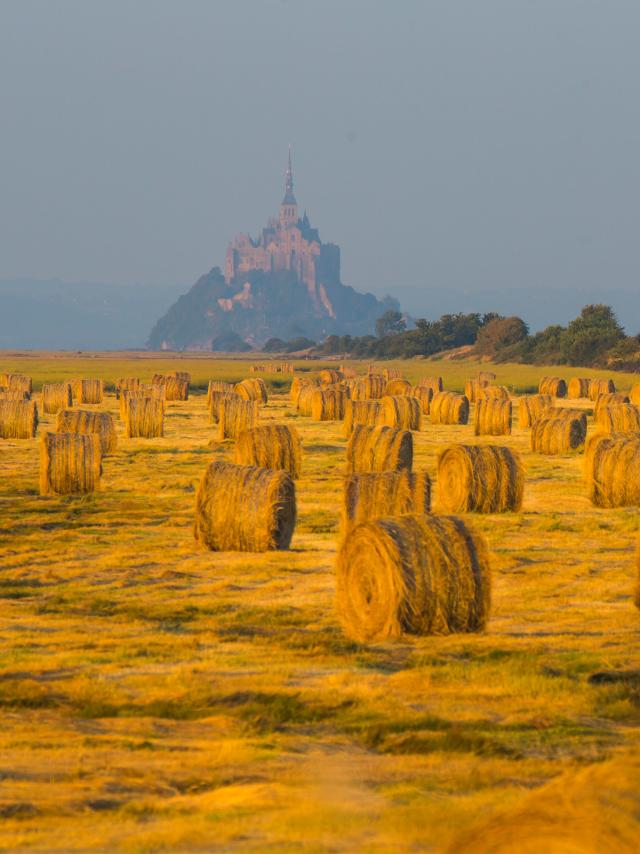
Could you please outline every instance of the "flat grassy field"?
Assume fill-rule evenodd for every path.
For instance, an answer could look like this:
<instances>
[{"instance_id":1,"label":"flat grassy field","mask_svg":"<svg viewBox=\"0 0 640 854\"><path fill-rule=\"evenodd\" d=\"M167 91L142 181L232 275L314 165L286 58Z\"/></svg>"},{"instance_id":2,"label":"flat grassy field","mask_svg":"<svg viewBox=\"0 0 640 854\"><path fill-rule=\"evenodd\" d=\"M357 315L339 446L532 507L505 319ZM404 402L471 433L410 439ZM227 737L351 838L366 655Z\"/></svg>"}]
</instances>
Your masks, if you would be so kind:
<instances>
[{"instance_id":1,"label":"flat grassy field","mask_svg":"<svg viewBox=\"0 0 640 854\"><path fill-rule=\"evenodd\" d=\"M443 851L463 826L511 804L564 771L632 750L640 738L640 695L637 680L593 684L591 673L640 669L640 614L633 604L639 519L638 508L600 510L589 505L582 481L582 456L542 457L529 452L529 432L515 426L512 437L475 439L472 427L425 426L415 437L415 466L435 476L437 451L452 441L504 444L521 452L528 476L521 513L465 517L489 542L494 572L493 609L487 632L360 647L344 637L335 618L333 565L337 546L346 439L340 422L320 423L296 414L283 391L291 376L268 375L274 391L261 419L296 425L303 443L303 474L297 485L298 523L290 551L262 554L204 552L195 546L192 530L195 489L209 461L232 458L232 442L218 443L202 392L167 406L165 438L127 440L117 419L119 448L105 460L101 491L87 498L38 496L38 439L0 442L0 851L327 851ZM149 378L156 370L190 370L197 389L209 380L247 377L249 362L167 354L4 354L0 354L0 370L21 370L41 382L77 376ZM460 390L478 363L412 361L399 365L408 379L440 373L447 388ZM533 389L542 373L576 376L580 370L506 365L491 368L515 393ZM116 396L109 394L100 408L118 415ZM615 374L620 389L630 388L633 376ZM42 418L40 430L53 429L54 415ZM322 365L306 361L299 367L315 371Z\"/></svg>"}]
</instances>

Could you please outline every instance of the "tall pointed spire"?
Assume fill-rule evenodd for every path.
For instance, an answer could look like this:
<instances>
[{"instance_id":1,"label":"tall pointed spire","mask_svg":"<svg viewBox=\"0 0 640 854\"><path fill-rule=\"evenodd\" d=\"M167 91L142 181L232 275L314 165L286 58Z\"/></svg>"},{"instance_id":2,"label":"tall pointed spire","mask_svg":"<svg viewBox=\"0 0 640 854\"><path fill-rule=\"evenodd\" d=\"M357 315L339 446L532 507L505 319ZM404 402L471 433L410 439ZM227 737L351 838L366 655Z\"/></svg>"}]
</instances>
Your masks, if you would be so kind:
<instances>
[{"instance_id":1,"label":"tall pointed spire","mask_svg":"<svg viewBox=\"0 0 640 854\"><path fill-rule=\"evenodd\" d=\"M293 191L293 176L292 171L291 148L289 144L288 155L288 160L287 169L285 175L285 193L282 204L293 205L297 204Z\"/></svg>"}]
</instances>

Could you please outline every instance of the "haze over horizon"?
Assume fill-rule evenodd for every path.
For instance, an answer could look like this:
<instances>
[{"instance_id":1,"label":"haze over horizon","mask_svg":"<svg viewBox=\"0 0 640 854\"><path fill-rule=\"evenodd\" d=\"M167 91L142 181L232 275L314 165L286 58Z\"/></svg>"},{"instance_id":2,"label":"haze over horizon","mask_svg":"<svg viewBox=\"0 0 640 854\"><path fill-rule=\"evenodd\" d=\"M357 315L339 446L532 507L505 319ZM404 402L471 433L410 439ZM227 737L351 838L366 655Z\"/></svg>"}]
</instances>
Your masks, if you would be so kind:
<instances>
[{"instance_id":1,"label":"haze over horizon","mask_svg":"<svg viewBox=\"0 0 640 854\"><path fill-rule=\"evenodd\" d=\"M637 230L640 201L638 86L640 6L629 2L430 2L406 0L400 5L362 0L217 0L113 2L6 0L0 9L0 105L3 117L0 177L0 280L39 279L187 288L204 272L223 263L227 242L239 231L257 232L281 201L287 145L292 143L296 196L324 239L341 245L343 281L360 290L393 295L415 316L436 316L444 310L515 310L534 326L563 321L585 301L612 302L631 333L640 328L636 294L640 270Z\"/></svg>"}]
</instances>

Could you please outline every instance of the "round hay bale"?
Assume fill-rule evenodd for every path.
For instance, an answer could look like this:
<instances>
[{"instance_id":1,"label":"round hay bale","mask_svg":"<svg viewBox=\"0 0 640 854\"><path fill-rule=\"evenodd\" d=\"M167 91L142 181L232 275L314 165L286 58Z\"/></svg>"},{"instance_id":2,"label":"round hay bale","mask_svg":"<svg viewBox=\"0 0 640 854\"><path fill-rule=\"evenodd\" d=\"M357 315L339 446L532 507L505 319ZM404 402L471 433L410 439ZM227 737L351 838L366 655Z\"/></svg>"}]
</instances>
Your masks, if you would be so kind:
<instances>
[{"instance_id":1,"label":"round hay bale","mask_svg":"<svg viewBox=\"0 0 640 854\"><path fill-rule=\"evenodd\" d=\"M463 521L455 517L422 515L410 515L383 518L357 524L348 531L339 549L336 562L336 608L339 620L346 635L361 643L398 639L406 635L422 635L480 631L485 627L490 608L491 574L488 553L484 540L467 527Z\"/></svg>"},{"instance_id":2,"label":"round hay bale","mask_svg":"<svg viewBox=\"0 0 640 854\"><path fill-rule=\"evenodd\" d=\"M401 368L389 367L387 368L383 368L382 373L383 378L387 381L394 379L402 379L402 373Z\"/></svg>"},{"instance_id":3,"label":"round hay bale","mask_svg":"<svg viewBox=\"0 0 640 854\"><path fill-rule=\"evenodd\" d=\"M38 422L38 411L35 401L29 400L0 400L0 439L26 439L33 438L36 434Z\"/></svg>"},{"instance_id":4,"label":"round hay bale","mask_svg":"<svg viewBox=\"0 0 640 854\"><path fill-rule=\"evenodd\" d=\"M322 389L314 389L311 398L311 417L317 421L339 421L344 419L346 401L348 398L346 390L341 388L330 388L326 386Z\"/></svg>"},{"instance_id":5,"label":"round hay bale","mask_svg":"<svg viewBox=\"0 0 640 854\"><path fill-rule=\"evenodd\" d=\"M165 399L167 401L184 401L188 400L189 390L189 381L181 377L169 375L165 379L164 385Z\"/></svg>"},{"instance_id":6,"label":"round hay bale","mask_svg":"<svg viewBox=\"0 0 640 854\"><path fill-rule=\"evenodd\" d=\"M316 388L320 386L320 380L316 377L303 377L295 376L292 381L290 389L290 400L297 408L298 398L301 390L306 387L307 388L311 387Z\"/></svg>"},{"instance_id":7,"label":"round hay bale","mask_svg":"<svg viewBox=\"0 0 640 854\"><path fill-rule=\"evenodd\" d=\"M122 389L119 401L119 416L122 421L126 421L128 404L131 399L139 399L152 398L164 402L164 395L165 391L164 386L159 386L142 386L137 390L132 390Z\"/></svg>"},{"instance_id":8,"label":"round hay bale","mask_svg":"<svg viewBox=\"0 0 640 854\"><path fill-rule=\"evenodd\" d=\"M40 451L40 495L57 494L87 494L93 492L99 488L102 471L102 456L100 444L100 436L96 433L56 433L46 432L41 436Z\"/></svg>"},{"instance_id":9,"label":"round hay bale","mask_svg":"<svg viewBox=\"0 0 640 854\"><path fill-rule=\"evenodd\" d=\"M476 403L474 422L475 436L484 435L510 435L512 431L512 405L511 400L496 399L480 400Z\"/></svg>"},{"instance_id":10,"label":"round hay bale","mask_svg":"<svg viewBox=\"0 0 640 854\"><path fill-rule=\"evenodd\" d=\"M120 399L122 392L126 390L129 391L138 391L142 384L140 379L136 377L129 377L125 378L119 378L116 382L115 388L116 392L116 399Z\"/></svg>"},{"instance_id":11,"label":"round hay bale","mask_svg":"<svg viewBox=\"0 0 640 854\"><path fill-rule=\"evenodd\" d=\"M347 475L345 478L343 496L343 526L344 530L357 523L381 517L429 513L431 504L431 481L427 471L412 473L405 469L398 471L373 472Z\"/></svg>"},{"instance_id":12,"label":"round hay bale","mask_svg":"<svg viewBox=\"0 0 640 854\"><path fill-rule=\"evenodd\" d=\"M288 472L250 466L242 466L220 462L210 463L204 474L196 494L195 519L194 532L196 541L212 551L243 551L258 552L289 549L296 522L296 501L294 481ZM246 405L258 403L241 401Z\"/></svg>"},{"instance_id":13,"label":"round hay bale","mask_svg":"<svg viewBox=\"0 0 640 854\"><path fill-rule=\"evenodd\" d=\"M137 392L132 392L126 404L125 417L125 431L128 438L161 438L164 434L164 402L161 398L138 396Z\"/></svg>"},{"instance_id":14,"label":"round hay bale","mask_svg":"<svg viewBox=\"0 0 640 854\"><path fill-rule=\"evenodd\" d=\"M498 376L494 372L486 371L479 371L477 375L477 379L481 384L486 385L494 383Z\"/></svg>"},{"instance_id":15,"label":"round hay bale","mask_svg":"<svg viewBox=\"0 0 640 854\"><path fill-rule=\"evenodd\" d=\"M602 433L590 437L585 453L584 468L588 497L595 506L605 508L632 506L640 506L640 434L606 434Z\"/></svg>"},{"instance_id":16,"label":"round hay bale","mask_svg":"<svg viewBox=\"0 0 640 854\"><path fill-rule=\"evenodd\" d=\"M619 393L605 393L598 396L595 401L594 410L594 418L597 423L601 409L607 408L611 406L619 405L629 403L629 396Z\"/></svg>"},{"instance_id":17,"label":"round hay bale","mask_svg":"<svg viewBox=\"0 0 640 854\"><path fill-rule=\"evenodd\" d=\"M510 395L509 391L505 386L485 385L480 388L478 394L478 400L491 400L495 399L502 400L510 400Z\"/></svg>"},{"instance_id":18,"label":"round hay bale","mask_svg":"<svg viewBox=\"0 0 640 854\"><path fill-rule=\"evenodd\" d=\"M546 376L541 379L539 383L539 394L547 394L555 398L562 398L566 397L567 391L566 381L564 379L557 377L548 377Z\"/></svg>"},{"instance_id":19,"label":"round hay bale","mask_svg":"<svg viewBox=\"0 0 640 854\"><path fill-rule=\"evenodd\" d=\"M469 413L469 402L467 396L451 392L439 392L434 394L431 404L430 411L430 419L432 424L463 425L468 423Z\"/></svg>"},{"instance_id":20,"label":"round hay bale","mask_svg":"<svg viewBox=\"0 0 640 854\"><path fill-rule=\"evenodd\" d=\"M191 376L190 372L182 371L174 371L172 376L179 380L185 381L189 385L191 381Z\"/></svg>"},{"instance_id":21,"label":"round hay bale","mask_svg":"<svg viewBox=\"0 0 640 854\"><path fill-rule=\"evenodd\" d=\"M344 365L340 365L339 369L343 376L345 380L353 379L357 379L357 374L356 370L352 367Z\"/></svg>"},{"instance_id":22,"label":"round hay bale","mask_svg":"<svg viewBox=\"0 0 640 854\"><path fill-rule=\"evenodd\" d=\"M0 400L13 401L26 401L30 400L30 396L29 392L21 390L11 390L4 388L0 388Z\"/></svg>"},{"instance_id":23,"label":"round hay bale","mask_svg":"<svg viewBox=\"0 0 640 854\"><path fill-rule=\"evenodd\" d=\"M548 455L564 454L576 451L583 447L586 436L586 416L568 415L554 415L546 415L534 422L531 428L531 450L537 453Z\"/></svg>"},{"instance_id":24,"label":"round hay bale","mask_svg":"<svg viewBox=\"0 0 640 854\"><path fill-rule=\"evenodd\" d=\"M522 428L530 428L535 421L544 416L554 407L553 398L548 394L537 394L520 397L518 402L519 408L519 426Z\"/></svg>"},{"instance_id":25,"label":"round hay bale","mask_svg":"<svg viewBox=\"0 0 640 854\"><path fill-rule=\"evenodd\" d=\"M420 378L418 382L418 386L431 389L433 391L434 395L439 392L443 392L443 379L439 376L436 377L430 376Z\"/></svg>"},{"instance_id":26,"label":"round hay bale","mask_svg":"<svg viewBox=\"0 0 640 854\"><path fill-rule=\"evenodd\" d=\"M334 369L325 369L320 371L319 376L320 383L323 385L332 385L341 382L345 378L342 371Z\"/></svg>"},{"instance_id":27,"label":"round hay bale","mask_svg":"<svg viewBox=\"0 0 640 854\"><path fill-rule=\"evenodd\" d=\"M417 386L412 389L411 394L419 403L423 415L429 415L434 392L431 388L428 388Z\"/></svg>"},{"instance_id":28,"label":"round hay bale","mask_svg":"<svg viewBox=\"0 0 640 854\"><path fill-rule=\"evenodd\" d=\"M567 397L570 399L585 399L589 397L590 380L586 378L573 377L569 382L567 388Z\"/></svg>"},{"instance_id":29,"label":"round hay bale","mask_svg":"<svg viewBox=\"0 0 640 854\"><path fill-rule=\"evenodd\" d=\"M32 378L20 373L8 373L0 373L0 387L4 388L9 391L20 391L28 393L28 398L30 398L33 391Z\"/></svg>"},{"instance_id":30,"label":"round hay bale","mask_svg":"<svg viewBox=\"0 0 640 854\"><path fill-rule=\"evenodd\" d=\"M380 403L380 418L379 423L398 429L407 430L420 430L422 415L420 402L415 397L402 395L403 396L387 396L383 397Z\"/></svg>"},{"instance_id":31,"label":"round hay bale","mask_svg":"<svg viewBox=\"0 0 640 854\"><path fill-rule=\"evenodd\" d=\"M635 384L632 388L629 393L629 398L631 403L635 405L640 406L640 382L639 384Z\"/></svg>"},{"instance_id":32,"label":"round hay bale","mask_svg":"<svg viewBox=\"0 0 640 854\"><path fill-rule=\"evenodd\" d=\"M54 415L62 409L66 409L73 404L73 397L71 391L71 385L68 383L45 383L42 387L42 408L46 415Z\"/></svg>"},{"instance_id":33,"label":"round hay bale","mask_svg":"<svg viewBox=\"0 0 640 854\"><path fill-rule=\"evenodd\" d=\"M100 379L87 379L83 378L69 381L72 388L73 404L97 404L102 403L104 396L104 382Z\"/></svg>"},{"instance_id":34,"label":"round hay bale","mask_svg":"<svg viewBox=\"0 0 640 854\"><path fill-rule=\"evenodd\" d=\"M228 382L213 380L209 380L208 384L207 393L207 404L209 404L212 392L234 392L234 384Z\"/></svg>"},{"instance_id":35,"label":"round hay bale","mask_svg":"<svg viewBox=\"0 0 640 854\"><path fill-rule=\"evenodd\" d=\"M311 416L312 412L312 404L313 396L318 389L317 386L310 385L301 387L298 394L296 408L303 416Z\"/></svg>"},{"instance_id":36,"label":"round hay bale","mask_svg":"<svg viewBox=\"0 0 640 854\"><path fill-rule=\"evenodd\" d=\"M345 412L343 424L344 435L348 438L356 425L375 426L380 423L379 421L381 409L380 402L373 400L353 400L347 399L345 402Z\"/></svg>"},{"instance_id":37,"label":"round hay bale","mask_svg":"<svg viewBox=\"0 0 640 854\"><path fill-rule=\"evenodd\" d=\"M411 470L413 459L413 437L410 431L396 429L383 425L372 427L360 425L355 425L347 446L347 473L364 472L395 471L403 469Z\"/></svg>"},{"instance_id":38,"label":"round hay bale","mask_svg":"<svg viewBox=\"0 0 640 854\"><path fill-rule=\"evenodd\" d=\"M481 397L482 389L489 383L480 381L477 379L470 378L465 383L465 395L471 403L477 402Z\"/></svg>"},{"instance_id":39,"label":"round hay bale","mask_svg":"<svg viewBox=\"0 0 640 854\"><path fill-rule=\"evenodd\" d=\"M395 396L410 395L412 391L412 387L410 383L403 379L392 379L387 381L383 391L383 397L390 396Z\"/></svg>"},{"instance_id":40,"label":"round hay bale","mask_svg":"<svg viewBox=\"0 0 640 854\"><path fill-rule=\"evenodd\" d=\"M637 854L640 831L640 755L634 751L605 762L599 762L560 775L547 784L519 798L514 805L463 827L446 848L446 854L550 854Z\"/></svg>"},{"instance_id":41,"label":"round hay bale","mask_svg":"<svg viewBox=\"0 0 640 854\"><path fill-rule=\"evenodd\" d=\"M214 392L211 393L209 403L209 408L210 420L214 423L219 423L219 414L221 402L224 400L235 399L241 400L242 398L234 392Z\"/></svg>"},{"instance_id":42,"label":"round hay bale","mask_svg":"<svg viewBox=\"0 0 640 854\"><path fill-rule=\"evenodd\" d=\"M247 401L256 401L262 404L266 404L268 400L267 386L261 377L246 378L234 386L234 391L243 399Z\"/></svg>"},{"instance_id":43,"label":"round hay bale","mask_svg":"<svg viewBox=\"0 0 640 854\"><path fill-rule=\"evenodd\" d=\"M300 438L295 428L290 426L277 424L270 424L255 427L240 433L235 446L234 461L237 465L254 466L268 469L288 471L294 479L300 476L302 454Z\"/></svg>"},{"instance_id":44,"label":"round hay bale","mask_svg":"<svg viewBox=\"0 0 640 854\"><path fill-rule=\"evenodd\" d=\"M629 403L622 403L599 408L595 421L596 426L603 432L608 433L640 433L640 407L634 405Z\"/></svg>"},{"instance_id":45,"label":"round hay bale","mask_svg":"<svg viewBox=\"0 0 640 854\"><path fill-rule=\"evenodd\" d=\"M354 400L376 400L382 398L385 388L386 382L383 376L370 375L358 379L353 385L351 391L351 398Z\"/></svg>"},{"instance_id":46,"label":"round hay bale","mask_svg":"<svg viewBox=\"0 0 640 854\"><path fill-rule=\"evenodd\" d=\"M110 413L71 409L60 410L57 416L56 427L56 433L63 433L94 434L99 437L102 456L114 451L117 446L117 437L113 418Z\"/></svg>"},{"instance_id":47,"label":"round hay bale","mask_svg":"<svg viewBox=\"0 0 640 854\"><path fill-rule=\"evenodd\" d=\"M491 445L475 446L456 444L446 448L438 455L437 483L439 500L446 512L458 513L467 512L487 513L516 512L521 509L524 489L524 471L519 454L505 447Z\"/></svg>"},{"instance_id":48,"label":"round hay bale","mask_svg":"<svg viewBox=\"0 0 640 854\"><path fill-rule=\"evenodd\" d=\"M602 395L614 394L616 390L614 381L610 379L591 379L589 382L588 396L592 401L596 401Z\"/></svg>"},{"instance_id":49,"label":"round hay bale","mask_svg":"<svg viewBox=\"0 0 640 854\"><path fill-rule=\"evenodd\" d=\"M224 398L220 401L218 415L218 437L221 442L227 439L237 439L242 432L257 426L259 415L259 405L257 400L244 400L238 396Z\"/></svg>"}]
</instances>

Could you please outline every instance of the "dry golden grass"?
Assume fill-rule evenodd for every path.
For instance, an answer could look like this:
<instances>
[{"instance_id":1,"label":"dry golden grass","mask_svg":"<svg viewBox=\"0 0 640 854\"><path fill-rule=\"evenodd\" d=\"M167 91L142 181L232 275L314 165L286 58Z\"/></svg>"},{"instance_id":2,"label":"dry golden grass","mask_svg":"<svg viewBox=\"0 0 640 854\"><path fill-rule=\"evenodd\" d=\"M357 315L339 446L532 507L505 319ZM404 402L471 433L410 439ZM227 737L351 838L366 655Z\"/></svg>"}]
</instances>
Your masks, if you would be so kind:
<instances>
[{"instance_id":1,"label":"dry golden grass","mask_svg":"<svg viewBox=\"0 0 640 854\"><path fill-rule=\"evenodd\" d=\"M271 393L260 422L295 425L303 445L304 467L296 488L298 519L290 550L257 554L214 552L197 548L193 535L195 491L209 462L233 460L233 444L208 446L214 433L205 399L208 380L235 383L248 374L246 361L212 359L210 354L51 355L5 356L2 368L32 376L39 408L41 384L80 375L104 377L110 389L99 409L116 415L115 380L133 374L148 384L153 374L184 366L193 376L190 400L166 404L164 438L129 439L118 421L118 450L105 461L100 490L89 496L39 497L39 439L0 441L0 597L1 813L0 846L9 851L207 852L212 851L442 851L478 819L525 807L528 796L565 771L570 775L637 748L640 719L638 691L640 613L633 603L640 522L636 508L598 508L590 503L582 475L582 454L548 457L530 452L528 432L517 426L499 442L520 453L528 476L520 512L462 517L487 540L493 572L492 608L486 630L364 646L344 638L333 607L346 443L341 422L316 422L290 405L282 375L266 376ZM437 453L449 443L489 444L469 426L428 424L413 436L414 469L436 475ZM497 382L522 393L536 388L541 371L532 366L496 365ZM447 388L460 391L479 365L461 361L435 364ZM613 798L588 801L594 820L618 808ZM429 368L419 360L397 364L414 384ZM615 375L622 392L638 378ZM43 414L41 430L54 430L55 418ZM551 815L566 817L559 796ZM433 512L442 513L435 483ZM567 380L581 370L562 367ZM304 376L309 363L295 363Z\"/></svg>"}]
</instances>

